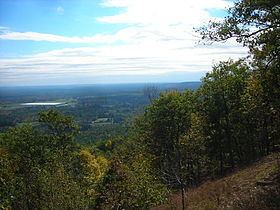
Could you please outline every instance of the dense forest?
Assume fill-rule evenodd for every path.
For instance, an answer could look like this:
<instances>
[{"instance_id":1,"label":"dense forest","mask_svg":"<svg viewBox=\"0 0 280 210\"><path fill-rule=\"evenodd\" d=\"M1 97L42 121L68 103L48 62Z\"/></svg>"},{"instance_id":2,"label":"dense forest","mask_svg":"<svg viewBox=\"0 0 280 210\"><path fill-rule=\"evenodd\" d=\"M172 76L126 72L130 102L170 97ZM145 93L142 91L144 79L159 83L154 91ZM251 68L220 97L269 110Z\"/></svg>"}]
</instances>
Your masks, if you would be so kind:
<instances>
[{"instance_id":1,"label":"dense forest","mask_svg":"<svg viewBox=\"0 0 280 210\"><path fill-rule=\"evenodd\" d=\"M0 180L0 208L5 209L147 209L165 202L172 191L180 191L182 195L182 205L184 210L186 189L196 186L208 180L216 179L272 153L279 154L280 144L280 77L279 73L280 63L280 5L278 0L240 0L229 11L229 15L221 22L210 22L208 26L198 29L205 42L224 41L234 38L249 49L249 56L237 61L230 60L216 64L211 71L202 78L202 84L197 90L175 91L166 91L153 98L152 90L146 90L150 94L151 102L140 115L136 116L126 135L113 140L109 139L94 145L82 145L78 143L79 126L72 118L54 110L43 111L38 114L38 124L26 124L12 128L0 134L0 165L1 169ZM272 198L261 207L258 202L251 204L252 209L277 209L280 205L280 169L278 169L278 187L268 195ZM237 200L231 208L238 209L239 204Z\"/></svg>"}]
</instances>

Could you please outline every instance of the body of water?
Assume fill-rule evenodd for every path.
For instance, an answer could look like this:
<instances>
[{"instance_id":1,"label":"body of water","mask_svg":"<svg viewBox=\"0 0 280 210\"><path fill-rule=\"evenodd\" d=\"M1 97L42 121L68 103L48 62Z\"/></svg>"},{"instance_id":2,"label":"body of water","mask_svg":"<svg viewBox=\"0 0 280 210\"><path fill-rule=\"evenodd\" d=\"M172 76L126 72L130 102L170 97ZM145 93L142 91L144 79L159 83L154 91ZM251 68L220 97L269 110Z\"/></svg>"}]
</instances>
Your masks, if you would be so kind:
<instances>
[{"instance_id":1,"label":"body of water","mask_svg":"<svg viewBox=\"0 0 280 210\"><path fill-rule=\"evenodd\" d=\"M34 102L32 103L23 103L20 105L27 106L54 106L64 104L63 102Z\"/></svg>"}]
</instances>

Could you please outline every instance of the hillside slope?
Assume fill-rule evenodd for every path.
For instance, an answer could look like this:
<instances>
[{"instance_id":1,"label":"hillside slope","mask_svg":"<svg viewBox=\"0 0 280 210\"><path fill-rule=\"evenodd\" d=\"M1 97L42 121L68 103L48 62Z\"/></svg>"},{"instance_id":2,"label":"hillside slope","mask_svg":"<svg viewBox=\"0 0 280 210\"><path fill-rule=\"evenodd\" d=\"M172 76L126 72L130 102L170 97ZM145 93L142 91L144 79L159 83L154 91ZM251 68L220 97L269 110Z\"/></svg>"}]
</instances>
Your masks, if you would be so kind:
<instances>
[{"instance_id":1,"label":"hillside slope","mask_svg":"<svg viewBox=\"0 0 280 210\"><path fill-rule=\"evenodd\" d=\"M200 210L209 209L268 209L270 210L275 209L280 209L280 153L274 153L251 165L232 174L220 179L213 181L209 181L199 186L199 187L188 190L186 194L187 205L187 209L195 210L202 209ZM181 202L181 198L180 194L174 194L169 200L169 204L167 204L153 208L152 210L161 210L182 209Z\"/></svg>"}]
</instances>

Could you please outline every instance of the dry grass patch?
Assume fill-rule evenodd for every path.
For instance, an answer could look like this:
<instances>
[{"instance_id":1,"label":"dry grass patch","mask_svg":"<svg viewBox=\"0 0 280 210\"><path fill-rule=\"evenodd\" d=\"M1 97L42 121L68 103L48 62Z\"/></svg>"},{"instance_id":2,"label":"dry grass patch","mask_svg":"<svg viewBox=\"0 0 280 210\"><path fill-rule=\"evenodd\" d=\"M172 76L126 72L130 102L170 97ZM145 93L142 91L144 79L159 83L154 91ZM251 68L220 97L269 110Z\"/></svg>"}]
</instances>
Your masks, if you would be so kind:
<instances>
[{"instance_id":1,"label":"dry grass patch","mask_svg":"<svg viewBox=\"0 0 280 210\"><path fill-rule=\"evenodd\" d=\"M224 209L277 209L276 202L280 202L279 185L275 179L279 174L277 160L280 155L276 153L266 157L246 168L238 171L219 180L205 182L197 188L189 189L186 194L187 206L187 210L199 210ZM171 196L168 204L153 208L153 210L171 210L182 209L181 202L181 198L180 194L176 194ZM266 202L272 202L271 206L268 208L266 206ZM275 200L268 200L273 199Z\"/></svg>"}]
</instances>

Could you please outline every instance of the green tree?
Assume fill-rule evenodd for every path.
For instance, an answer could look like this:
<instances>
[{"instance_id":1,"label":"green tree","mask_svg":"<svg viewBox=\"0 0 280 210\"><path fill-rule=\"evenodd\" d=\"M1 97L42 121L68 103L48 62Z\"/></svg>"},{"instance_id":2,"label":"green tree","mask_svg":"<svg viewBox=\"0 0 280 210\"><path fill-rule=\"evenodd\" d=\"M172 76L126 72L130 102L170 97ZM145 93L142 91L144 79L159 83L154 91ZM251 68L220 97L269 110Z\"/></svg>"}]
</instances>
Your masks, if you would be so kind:
<instances>
[{"instance_id":1,"label":"green tree","mask_svg":"<svg viewBox=\"0 0 280 210\"><path fill-rule=\"evenodd\" d=\"M165 201L167 190L157 177L152 167L152 156L147 153L145 149L145 145L141 144L135 136L133 136L126 140L123 144L118 146L113 153L113 156L109 165L109 169L99 184L96 208L103 209L146 209L159 204Z\"/></svg>"},{"instance_id":2,"label":"green tree","mask_svg":"<svg viewBox=\"0 0 280 210\"><path fill-rule=\"evenodd\" d=\"M192 170L190 162L186 157L190 151L188 148L189 145L182 141L182 138L190 132L192 121L192 114L194 111L196 101L194 93L191 91L187 91L183 93L176 91L172 91L161 94L159 98L155 99L151 105L147 109L144 115L136 121L136 131L138 138L143 144L147 146L148 151L153 157L153 165L158 177L169 187L180 189L182 193L182 202L184 207L185 188L193 183L191 179Z\"/></svg>"},{"instance_id":3,"label":"green tree","mask_svg":"<svg viewBox=\"0 0 280 210\"><path fill-rule=\"evenodd\" d=\"M212 72L206 74L206 75L203 79L202 85L199 91L200 111L204 117L205 121L204 128L205 132L205 136L207 136L207 147L209 155L215 160L219 161L220 165L220 173L223 173L228 164L232 168L234 167L236 162L242 162L242 143L239 137L239 130L238 125L243 123L242 120L242 114L239 109L242 107L241 98L244 91L248 74L248 67L244 62L240 61L236 62L230 61L227 62L222 62L213 68Z\"/></svg>"},{"instance_id":4,"label":"green tree","mask_svg":"<svg viewBox=\"0 0 280 210\"><path fill-rule=\"evenodd\" d=\"M151 154L155 155L157 159L156 163L155 163L162 172L166 171L170 171L174 169L174 164L180 164L176 160L180 154L178 153L180 136L187 132L191 125L190 120L190 115L192 111L192 103L191 98L193 93L189 91L183 94L179 92L174 91L163 94L157 99L153 101L152 105L148 108L146 112L143 120L146 124L144 130L148 131L148 135L145 142L150 150Z\"/></svg>"},{"instance_id":5,"label":"green tree","mask_svg":"<svg viewBox=\"0 0 280 210\"><path fill-rule=\"evenodd\" d=\"M31 126L23 126L23 127L11 129L10 131L6 133L1 135L1 149L2 153L1 162L1 172L2 177L1 182L1 186L5 187L1 193L1 203L3 202L2 199L6 200L8 206L2 206L5 207L10 207L22 209L28 209L36 208L36 206L40 206L40 202L39 198L41 193L40 189L38 187L38 175L39 169L37 166L43 162L43 155L40 149L40 144L45 143L38 139L37 135L34 131Z\"/></svg>"},{"instance_id":6,"label":"green tree","mask_svg":"<svg viewBox=\"0 0 280 210\"><path fill-rule=\"evenodd\" d=\"M258 123L261 128L259 140L266 142L266 153L270 153L271 147L273 150L275 144L279 143L280 131L279 133L280 121L280 102L279 98L280 92L280 76L279 72L280 62L280 3L276 0L241 0L236 2L233 7L229 9L229 14L222 22L212 22L207 26L200 29L203 39L214 41L223 41L232 38L236 38L236 40L249 48L251 59L251 65L255 73L253 73L254 81L258 80L259 87L257 91L261 91L260 94L253 94L250 96L252 87L248 87L247 96L256 100L253 101L262 101L263 103L257 110L262 110L267 113L260 116L262 117L255 116L254 118L259 121ZM255 106L257 104L251 104L251 106ZM247 85L253 84L252 82ZM247 105L249 105L247 100Z\"/></svg>"},{"instance_id":7,"label":"green tree","mask_svg":"<svg viewBox=\"0 0 280 210\"><path fill-rule=\"evenodd\" d=\"M8 207L15 209L62 209L66 208L75 209L80 208L84 206L83 191L80 186L76 181L71 171L72 160L74 156L75 147L74 140L74 136L77 131L77 127L73 120L53 110L40 113L40 126L35 127L30 125L23 126L14 128L0 135L1 161L1 181L3 184L4 191L1 191L1 204L3 208Z\"/></svg>"},{"instance_id":8,"label":"green tree","mask_svg":"<svg viewBox=\"0 0 280 210\"><path fill-rule=\"evenodd\" d=\"M86 202L88 207L93 208L95 204L95 200L97 196L97 192L96 191L97 187L102 180L104 176L107 172L109 163L107 159L100 155L96 155L88 148L82 148L80 151L76 152L76 155L74 159L74 163L72 166L74 172L74 176L77 181L83 190L83 192L82 193Z\"/></svg>"},{"instance_id":9,"label":"green tree","mask_svg":"<svg viewBox=\"0 0 280 210\"><path fill-rule=\"evenodd\" d=\"M251 52L254 56L273 59L273 60L279 58L279 47L280 43L279 39L280 21L280 5L278 0L238 0L228 11L229 15L221 22L210 22L209 25L202 28L200 30L203 39L214 41L223 41L232 38L236 38L237 41L244 44L246 46L248 46Z\"/></svg>"}]
</instances>

